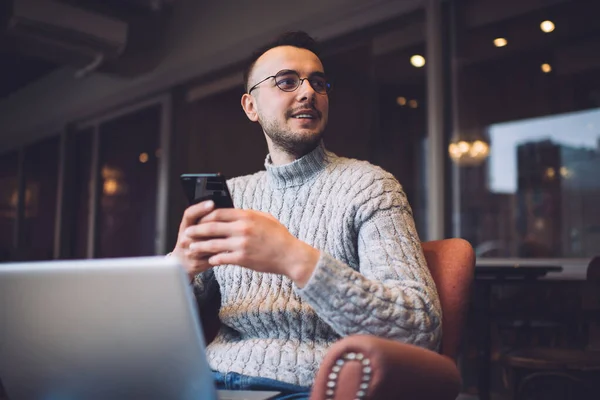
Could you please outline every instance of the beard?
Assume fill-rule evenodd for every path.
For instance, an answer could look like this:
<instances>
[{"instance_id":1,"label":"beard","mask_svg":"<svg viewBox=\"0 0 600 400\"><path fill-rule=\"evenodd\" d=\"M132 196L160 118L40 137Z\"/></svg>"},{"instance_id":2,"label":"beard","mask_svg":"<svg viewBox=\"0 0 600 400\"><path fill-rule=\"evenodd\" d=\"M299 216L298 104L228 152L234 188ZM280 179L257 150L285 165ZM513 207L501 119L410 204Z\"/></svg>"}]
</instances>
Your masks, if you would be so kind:
<instances>
[{"instance_id":1,"label":"beard","mask_svg":"<svg viewBox=\"0 0 600 400\"><path fill-rule=\"evenodd\" d=\"M259 117L264 132L271 140L273 146L296 159L298 159L314 150L319 144L323 136L324 131L324 127L315 132L304 132L292 131L289 127L283 126L274 120L266 120ZM290 110L286 115L286 120L290 119L295 110ZM319 120L322 120L322 114L318 110Z\"/></svg>"}]
</instances>

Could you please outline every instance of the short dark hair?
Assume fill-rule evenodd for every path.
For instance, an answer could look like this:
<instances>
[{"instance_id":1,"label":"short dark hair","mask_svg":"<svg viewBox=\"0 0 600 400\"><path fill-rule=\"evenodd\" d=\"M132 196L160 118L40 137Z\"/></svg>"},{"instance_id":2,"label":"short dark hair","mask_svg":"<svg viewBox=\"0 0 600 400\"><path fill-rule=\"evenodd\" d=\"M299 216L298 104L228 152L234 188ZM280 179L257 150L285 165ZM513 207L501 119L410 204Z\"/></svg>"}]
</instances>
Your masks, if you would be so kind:
<instances>
[{"instance_id":1,"label":"short dark hair","mask_svg":"<svg viewBox=\"0 0 600 400\"><path fill-rule=\"evenodd\" d=\"M282 34L273 41L255 50L250 58L249 58L247 66L244 72L244 87L246 91L249 89L248 84L248 80L258 58L270 49L282 46L291 46L308 50L315 54L318 58L320 53L319 45L316 40L303 31L290 31Z\"/></svg>"}]
</instances>

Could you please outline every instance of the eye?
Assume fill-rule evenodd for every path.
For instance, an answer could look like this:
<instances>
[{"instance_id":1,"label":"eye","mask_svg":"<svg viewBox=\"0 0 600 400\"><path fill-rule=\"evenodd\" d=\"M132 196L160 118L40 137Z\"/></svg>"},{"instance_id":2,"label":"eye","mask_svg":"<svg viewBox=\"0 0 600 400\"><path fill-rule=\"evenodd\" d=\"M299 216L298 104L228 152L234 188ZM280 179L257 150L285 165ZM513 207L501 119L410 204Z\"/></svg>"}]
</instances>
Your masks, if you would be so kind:
<instances>
[{"instance_id":1,"label":"eye","mask_svg":"<svg viewBox=\"0 0 600 400\"><path fill-rule=\"evenodd\" d=\"M276 83L279 87L283 89L294 88L297 86L298 78L297 78L293 76L284 76L277 79Z\"/></svg>"},{"instance_id":2,"label":"eye","mask_svg":"<svg viewBox=\"0 0 600 400\"><path fill-rule=\"evenodd\" d=\"M325 78L317 77L310 79L310 83L313 88L317 91L324 92L328 89L328 84Z\"/></svg>"}]
</instances>

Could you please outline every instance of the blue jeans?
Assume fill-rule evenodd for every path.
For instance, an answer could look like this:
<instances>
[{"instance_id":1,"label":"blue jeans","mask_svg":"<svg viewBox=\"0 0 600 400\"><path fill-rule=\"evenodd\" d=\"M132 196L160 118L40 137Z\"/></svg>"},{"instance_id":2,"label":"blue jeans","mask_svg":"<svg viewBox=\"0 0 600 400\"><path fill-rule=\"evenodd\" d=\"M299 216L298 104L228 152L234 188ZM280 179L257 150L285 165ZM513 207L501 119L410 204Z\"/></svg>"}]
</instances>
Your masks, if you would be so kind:
<instances>
[{"instance_id":1,"label":"blue jeans","mask_svg":"<svg viewBox=\"0 0 600 400\"><path fill-rule=\"evenodd\" d=\"M310 395L311 387L300 386L266 378L254 377L239 374L234 372L222 373L213 371L216 389L229 390L244 390L267 391L276 391L282 393L274 399L278 400L308 400Z\"/></svg>"}]
</instances>

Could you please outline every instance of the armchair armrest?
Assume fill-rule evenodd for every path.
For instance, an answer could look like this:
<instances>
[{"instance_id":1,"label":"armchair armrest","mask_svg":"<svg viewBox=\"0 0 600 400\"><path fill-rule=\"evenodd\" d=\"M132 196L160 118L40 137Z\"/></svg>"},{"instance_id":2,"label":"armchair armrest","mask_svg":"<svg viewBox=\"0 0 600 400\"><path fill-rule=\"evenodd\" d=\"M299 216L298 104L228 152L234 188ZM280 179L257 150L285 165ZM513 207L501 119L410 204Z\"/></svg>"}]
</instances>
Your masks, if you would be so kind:
<instances>
[{"instance_id":1,"label":"armchair armrest","mask_svg":"<svg viewBox=\"0 0 600 400\"><path fill-rule=\"evenodd\" d=\"M459 393L461 385L460 374L454 361L447 357L426 349L391 340L363 335L354 335L342 339L333 345L327 353L317 374L311 395L310 400L343 399L416 399L455 400Z\"/></svg>"}]
</instances>

